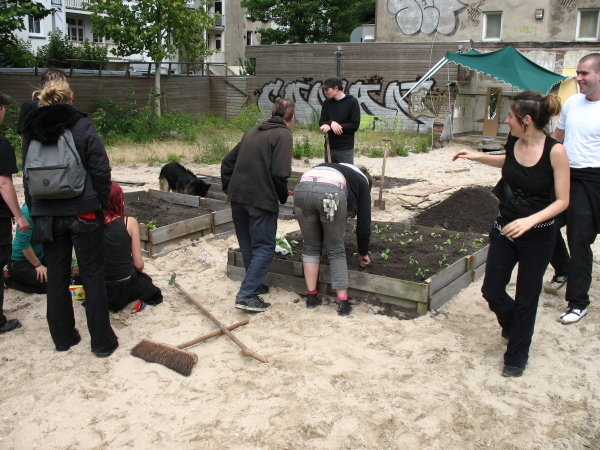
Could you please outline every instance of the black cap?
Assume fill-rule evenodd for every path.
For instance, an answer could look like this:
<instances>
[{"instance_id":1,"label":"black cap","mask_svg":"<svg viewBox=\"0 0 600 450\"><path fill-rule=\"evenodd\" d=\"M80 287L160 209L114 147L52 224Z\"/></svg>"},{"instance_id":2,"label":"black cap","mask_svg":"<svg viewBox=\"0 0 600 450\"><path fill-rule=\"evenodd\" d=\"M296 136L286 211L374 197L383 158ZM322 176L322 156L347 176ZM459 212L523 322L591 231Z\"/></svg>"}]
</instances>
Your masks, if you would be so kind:
<instances>
[{"instance_id":1,"label":"black cap","mask_svg":"<svg viewBox=\"0 0 600 450\"><path fill-rule=\"evenodd\" d=\"M335 87L337 86L341 91L343 88L343 84L342 79L336 76L331 76L326 79L321 87L321 89Z\"/></svg>"},{"instance_id":2,"label":"black cap","mask_svg":"<svg viewBox=\"0 0 600 450\"><path fill-rule=\"evenodd\" d=\"M0 105L9 105L12 103L12 99L11 97L0 92Z\"/></svg>"}]
</instances>

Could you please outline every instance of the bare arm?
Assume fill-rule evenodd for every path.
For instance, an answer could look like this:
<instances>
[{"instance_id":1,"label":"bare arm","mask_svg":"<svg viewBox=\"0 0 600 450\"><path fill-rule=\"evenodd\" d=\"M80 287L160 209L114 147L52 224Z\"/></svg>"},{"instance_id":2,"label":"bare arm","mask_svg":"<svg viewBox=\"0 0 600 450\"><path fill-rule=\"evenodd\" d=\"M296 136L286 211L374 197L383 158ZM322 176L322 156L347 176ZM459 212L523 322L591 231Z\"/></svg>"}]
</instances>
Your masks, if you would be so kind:
<instances>
[{"instance_id":1,"label":"bare arm","mask_svg":"<svg viewBox=\"0 0 600 450\"><path fill-rule=\"evenodd\" d=\"M20 208L11 176L7 175L0 175L0 194L15 218L18 228L23 231L27 231L29 228L29 224L23 215Z\"/></svg>"},{"instance_id":2,"label":"bare arm","mask_svg":"<svg viewBox=\"0 0 600 450\"><path fill-rule=\"evenodd\" d=\"M491 155L481 152L474 152L469 150L463 149L455 154L452 159L454 161L458 159L467 159L473 161L479 162L493 167L501 168L504 164L505 159L505 155Z\"/></svg>"},{"instance_id":3,"label":"bare arm","mask_svg":"<svg viewBox=\"0 0 600 450\"><path fill-rule=\"evenodd\" d=\"M21 251L27 259L34 267L36 272L36 277L38 281L43 282L47 282L47 267L41 264L40 260L38 259L33 250L32 247L30 247Z\"/></svg>"},{"instance_id":4,"label":"bare arm","mask_svg":"<svg viewBox=\"0 0 600 450\"><path fill-rule=\"evenodd\" d=\"M142 256L141 247L141 243L139 229L139 224L137 220L133 217L128 217L127 224L127 230L131 237L132 256L134 267L137 271L141 272L144 268L144 264Z\"/></svg>"},{"instance_id":5,"label":"bare arm","mask_svg":"<svg viewBox=\"0 0 600 450\"><path fill-rule=\"evenodd\" d=\"M569 163L565 148L562 144L555 144L551 151L550 158L554 173L554 184L556 200L541 211L524 218L518 219L506 225L502 230L505 235L513 238L517 238L537 224L547 221L555 217L566 209L569 203L570 183L570 174Z\"/></svg>"},{"instance_id":6,"label":"bare arm","mask_svg":"<svg viewBox=\"0 0 600 450\"><path fill-rule=\"evenodd\" d=\"M557 127L556 127L551 135L552 137L562 143L563 141L564 143L565 132L564 130Z\"/></svg>"}]
</instances>

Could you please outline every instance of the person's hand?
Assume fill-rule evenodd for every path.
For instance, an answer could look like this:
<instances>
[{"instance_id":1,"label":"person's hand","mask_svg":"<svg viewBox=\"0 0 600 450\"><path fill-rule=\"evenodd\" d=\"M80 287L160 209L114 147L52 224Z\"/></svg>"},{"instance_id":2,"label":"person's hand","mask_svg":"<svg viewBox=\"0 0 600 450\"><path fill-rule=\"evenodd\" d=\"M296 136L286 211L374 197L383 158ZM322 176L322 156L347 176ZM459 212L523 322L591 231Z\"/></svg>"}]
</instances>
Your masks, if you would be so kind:
<instances>
[{"instance_id":1,"label":"person's hand","mask_svg":"<svg viewBox=\"0 0 600 450\"><path fill-rule=\"evenodd\" d=\"M19 230L23 232L27 232L30 226L29 222L27 221L23 215L20 216L15 218L18 230Z\"/></svg>"},{"instance_id":2,"label":"person's hand","mask_svg":"<svg viewBox=\"0 0 600 450\"><path fill-rule=\"evenodd\" d=\"M343 127L338 123L334 121L332 121L331 124L331 128L334 133L338 135L341 135L343 132Z\"/></svg>"},{"instance_id":3,"label":"person's hand","mask_svg":"<svg viewBox=\"0 0 600 450\"><path fill-rule=\"evenodd\" d=\"M40 266L36 268L35 269L36 273L36 277L38 281L43 283L48 281L47 274L47 267L43 265Z\"/></svg>"},{"instance_id":4,"label":"person's hand","mask_svg":"<svg viewBox=\"0 0 600 450\"><path fill-rule=\"evenodd\" d=\"M536 224L535 220L530 219L529 217L524 217L526 218L517 219L502 227L502 234L513 239L519 238L525 233L531 229Z\"/></svg>"},{"instance_id":5,"label":"person's hand","mask_svg":"<svg viewBox=\"0 0 600 450\"><path fill-rule=\"evenodd\" d=\"M323 124L322 126L321 124L320 130L324 133L330 132L331 128L328 124Z\"/></svg>"},{"instance_id":6,"label":"person's hand","mask_svg":"<svg viewBox=\"0 0 600 450\"><path fill-rule=\"evenodd\" d=\"M359 255L358 260L358 262L361 267L365 267L370 264L370 259L368 255Z\"/></svg>"},{"instance_id":7,"label":"person's hand","mask_svg":"<svg viewBox=\"0 0 600 450\"><path fill-rule=\"evenodd\" d=\"M463 149L454 154L452 158L452 162L458 159L465 159L472 160L475 155L475 153L466 149Z\"/></svg>"}]
</instances>

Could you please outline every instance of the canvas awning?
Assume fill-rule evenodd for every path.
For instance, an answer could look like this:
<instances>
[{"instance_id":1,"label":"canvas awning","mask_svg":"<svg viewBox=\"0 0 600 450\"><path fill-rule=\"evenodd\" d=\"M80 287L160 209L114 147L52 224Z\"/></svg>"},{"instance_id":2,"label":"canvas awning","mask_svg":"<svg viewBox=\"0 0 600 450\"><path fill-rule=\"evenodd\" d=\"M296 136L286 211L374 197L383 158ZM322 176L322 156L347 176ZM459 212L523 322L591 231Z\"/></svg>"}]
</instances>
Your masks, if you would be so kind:
<instances>
[{"instance_id":1,"label":"canvas awning","mask_svg":"<svg viewBox=\"0 0 600 450\"><path fill-rule=\"evenodd\" d=\"M527 58L511 46L507 46L503 49L487 53L481 53L474 49L462 54L449 52L407 92L401 97L404 98L426 81L438 70L449 62L455 63L491 76L522 90L534 90L544 93L548 93L554 85L568 78L548 70Z\"/></svg>"}]
</instances>

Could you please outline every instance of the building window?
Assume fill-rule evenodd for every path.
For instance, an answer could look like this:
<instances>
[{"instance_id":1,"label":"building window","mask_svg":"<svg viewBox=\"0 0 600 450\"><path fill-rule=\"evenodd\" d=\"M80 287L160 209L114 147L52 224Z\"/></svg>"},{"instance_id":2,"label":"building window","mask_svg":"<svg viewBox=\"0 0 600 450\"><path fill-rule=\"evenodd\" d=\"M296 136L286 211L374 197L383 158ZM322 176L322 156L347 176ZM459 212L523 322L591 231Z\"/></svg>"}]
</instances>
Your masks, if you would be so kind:
<instances>
[{"instance_id":1,"label":"building window","mask_svg":"<svg viewBox=\"0 0 600 450\"><path fill-rule=\"evenodd\" d=\"M41 34L41 20L37 19L32 16L28 16L29 22L29 33L34 34Z\"/></svg>"},{"instance_id":2,"label":"building window","mask_svg":"<svg viewBox=\"0 0 600 450\"><path fill-rule=\"evenodd\" d=\"M253 32L251 31L247 31L246 36L246 45L251 45L254 43L252 42Z\"/></svg>"},{"instance_id":3,"label":"building window","mask_svg":"<svg viewBox=\"0 0 600 450\"><path fill-rule=\"evenodd\" d=\"M69 40L74 41L80 41L80 42L84 40L84 28L82 19L72 18L66 18L67 28L67 35Z\"/></svg>"},{"instance_id":4,"label":"building window","mask_svg":"<svg viewBox=\"0 0 600 450\"><path fill-rule=\"evenodd\" d=\"M218 51L222 50L221 49L221 34L216 34L215 37L215 49Z\"/></svg>"},{"instance_id":5,"label":"building window","mask_svg":"<svg viewBox=\"0 0 600 450\"><path fill-rule=\"evenodd\" d=\"M580 9L578 14L577 35L577 40L597 40L599 36L599 21L600 9Z\"/></svg>"},{"instance_id":6,"label":"building window","mask_svg":"<svg viewBox=\"0 0 600 450\"><path fill-rule=\"evenodd\" d=\"M99 36L95 34L93 34L93 42L96 43L103 44L104 42L104 38L103 36Z\"/></svg>"},{"instance_id":7,"label":"building window","mask_svg":"<svg viewBox=\"0 0 600 450\"><path fill-rule=\"evenodd\" d=\"M502 22L502 12L484 12L483 37L484 40L500 40L501 36Z\"/></svg>"}]
</instances>

